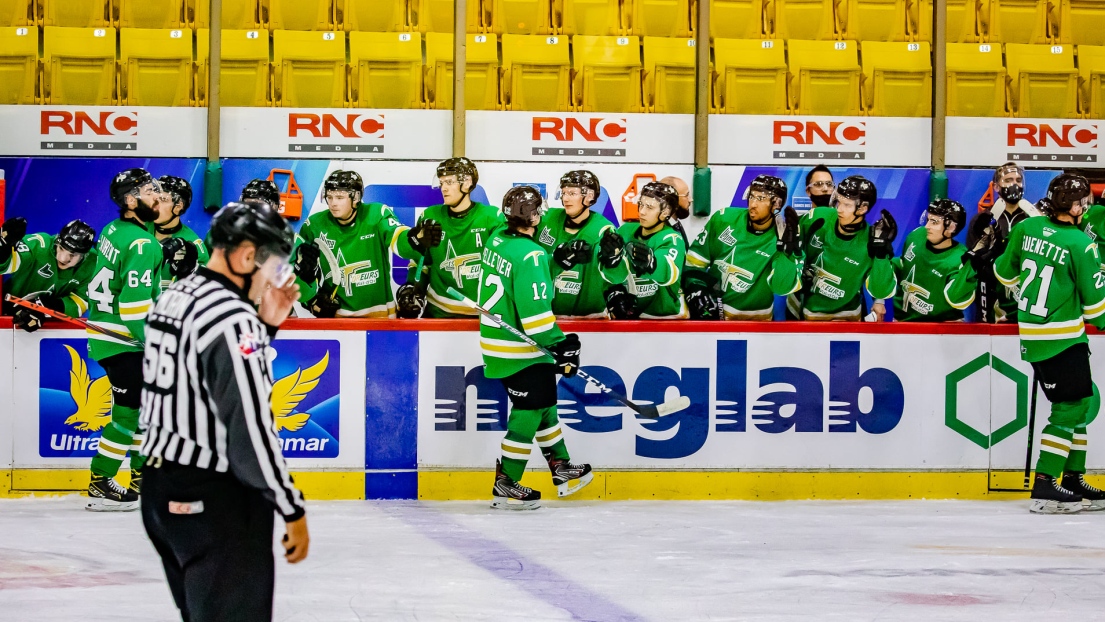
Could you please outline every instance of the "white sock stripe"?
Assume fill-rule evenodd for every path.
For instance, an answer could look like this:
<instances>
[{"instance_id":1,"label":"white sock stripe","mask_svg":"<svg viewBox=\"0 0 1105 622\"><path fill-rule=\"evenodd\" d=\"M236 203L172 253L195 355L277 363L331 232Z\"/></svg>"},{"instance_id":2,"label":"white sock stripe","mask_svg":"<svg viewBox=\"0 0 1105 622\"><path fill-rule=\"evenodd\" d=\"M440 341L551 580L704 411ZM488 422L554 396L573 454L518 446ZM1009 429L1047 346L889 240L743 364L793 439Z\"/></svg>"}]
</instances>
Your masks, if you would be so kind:
<instances>
[{"instance_id":1,"label":"white sock stripe","mask_svg":"<svg viewBox=\"0 0 1105 622\"><path fill-rule=\"evenodd\" d=\"M541 447L550 447L561 441L562 437L562 432L559 424L550 429L537 432L536 437L537 444Z\"/></svg>"},{"instance_id":2,"label":"white sock stripe","mask_svg":"<svg viewBox=\"0 0 1105 622\"><path fill-rule=\"evenodd\" d=\"M1060 446L1065 447L1069 450L1072 441L1063 438L1048 434L1041 434L1040 440L1041 444L1048 443L1051 447Z\"/></svg>"},{"instance_id":3,"label":"white sock stripe","mask_svg":"<svg viewBox=\"0 0 1105 622\"><path fill-rule=\"evenodd\" d=\"M130 449L131 445L118 443L105 439L101 436L99 443L99 448L108 447L113 449L117 452L122 452L124 453Z\"/></svg>"},{"instance_id":4,"label":"white sock stripe","mask_svg":"<svg viewBox=\"0 0 1105 622\"><path fill-rule=\"evenodd\" d=\"M522 443L514 441L505 438L501 441L504 446L509 446L520 449L529 450L533 443Z\"/></svg>"}]
</instances>

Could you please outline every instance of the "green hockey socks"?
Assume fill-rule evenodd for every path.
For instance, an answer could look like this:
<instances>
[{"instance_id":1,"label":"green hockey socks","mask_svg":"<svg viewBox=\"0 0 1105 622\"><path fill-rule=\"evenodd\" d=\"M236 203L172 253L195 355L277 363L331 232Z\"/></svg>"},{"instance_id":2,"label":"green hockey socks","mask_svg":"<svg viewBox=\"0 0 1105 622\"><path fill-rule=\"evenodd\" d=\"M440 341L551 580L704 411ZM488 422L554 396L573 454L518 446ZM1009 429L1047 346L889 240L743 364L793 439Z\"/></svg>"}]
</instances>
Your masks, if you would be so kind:
<instances>
[{"instance_id":1,"label":"green hockey socks","mask_svg":"<svg viewBox=\"0 0 1105 622\"><path fill-rule=\"evenodd\" d=\"M122 462L129 451L132 456L132 468L140 469L144 462L139 453L142 440L142 435L136 433L139 416L139 410L117 405L112 405L112 422L105 427L99 442L98 454L92 459L91 468L92 473L98 476L113 477L117 474Z\"/></svg>"},{"instance_id":2,"label":"green hockey socks","mask_svg":"<svg viewBox=\"0 0 1105 622\"><path fill-rule=\"evenodd\" d=\"M535 439L546 459L568 460L569 456L563 438L555 406L548 408L533 410L512 409L509 415L506 435L501 444L502 454L502 472L516 482L521 479L530 455L532 444Z\"/></svg>"}]
</instances>

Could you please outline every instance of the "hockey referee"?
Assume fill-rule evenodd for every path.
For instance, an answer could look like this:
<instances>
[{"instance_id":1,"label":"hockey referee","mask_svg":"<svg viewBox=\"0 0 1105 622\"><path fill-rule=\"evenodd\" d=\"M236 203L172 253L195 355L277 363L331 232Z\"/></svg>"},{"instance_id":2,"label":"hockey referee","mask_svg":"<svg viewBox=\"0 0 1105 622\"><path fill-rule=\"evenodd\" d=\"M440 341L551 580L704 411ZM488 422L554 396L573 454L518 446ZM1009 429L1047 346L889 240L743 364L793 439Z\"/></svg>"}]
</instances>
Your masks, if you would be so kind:
<instances>
[{"instance_id":1,"label":"hockey referee","mask_svg":"<svg viewBox=\"0 0 1105 622\"><path fill-rule=\"evenodd\" d=\"M148 430L141 453L148 457L141 508L146 531L162 560L173 597L184 621L271 621L274 581L272 545L274 510L284 517L286 559L293 564L306 558L309 541L303 497L294 485L281 452L270 404L271 372L266 353L279 327L300 295L288 259L294 240L293 231L275 210L259 200L227 204L212 220L209 239L212 248L209 264L171 286L159 299L147 322L140 420Z\"/></svg>"}]
</instances>

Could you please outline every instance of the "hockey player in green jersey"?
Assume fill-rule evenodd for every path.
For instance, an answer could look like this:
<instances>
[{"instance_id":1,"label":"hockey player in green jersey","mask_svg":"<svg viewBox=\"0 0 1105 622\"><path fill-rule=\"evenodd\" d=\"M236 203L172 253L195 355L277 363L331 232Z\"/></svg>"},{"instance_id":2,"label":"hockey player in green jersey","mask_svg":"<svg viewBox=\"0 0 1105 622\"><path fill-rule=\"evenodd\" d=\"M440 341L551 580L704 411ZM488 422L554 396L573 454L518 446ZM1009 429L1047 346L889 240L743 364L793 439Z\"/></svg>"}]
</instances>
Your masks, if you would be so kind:
<instances>
[{"instance_id":1,"label":"hockey player in green jersey","mask_svg":"<svg viewBox=\"0 0 1105 622\"><path fill-rule=\"evenodd\" d=\"M906 238L901 256L892 260L900 287L894 297L894 320L899 321L922 321L931 322L964 321L963 311L973 303L977 286L976 273L971 263L972 254L967 253L965 247L952 239L966 226L966 211L960 203L945 199L937 199L930 204L925 215L925 225L914 230Z\"/></svg>"},{"instance_id":2,"label":"hockey player in green jersey","mask_svg":"<svg viewBox=\"0 0 1105 622\"><path fill-rule=\"evenodd\" d=\"M297 284L299 288L302 300L309 300L316 296L321 275L319 248L313 244L305 244L301 236L296 234L290 260L293 265ZM279 189L273 181L265 179L252 179L243 189L240 195L240 201L260 201L279 211L281 201ZM300 317L312 317L297 301L298 313Z\"/></svg>"},{"instance_id":3,"label":"hockey player in green jersey","mask_svg":"<svg viewBox=\"0 0 1105 622\"><path fill-rule=\"evenodd\" d=\"M443 239L441 245L428 249L421 274L417 274L413 264L406 284L397 292L400 306L400 317L417 317L421 307L425 307L425 316L435 318L474 317L476 312L450 297L447 292L452 286L470 299L475 299L479 285L480 257L487 240L504 223L500 210L490 205L473 202L470 195L478 183L478 172L474 163L467 158L460 157L441 161L436 170L436 178L442 193L443 203L426 208L417 220L418 224L431 220L441 224Z\"/></svg>"},{"instance_id":4,"label":"hockey player in green jersey","mask_svg":"<svg viewBox=\"0 0 1105 622\"><path fill-rule=\"evenodd\" d=\"M598 178L590 170L569 171L561 177L559 195L563 209L551 211L543 217L535 240L552 254L552 276L555 289L551 307L556 316L591 318L606 317L605 293L609 287L624 284L628 273L622 254L624 244L613 225L602 215L591 211L601 192Z\"/></svg>"},{"instance_id":5,"label":"hockey player in green jersey","mask_svg":"<svg viewBox=\"0 0 1105 622\"><path fill-rule=\"evenodd\" d=\"M753 180L749 188L747 209L727 208L713 214L687 254L687 264L683 279L691 319L772 320L775 295L786 296L800 289L801 256L797 213L792 207L783 208L788 194L786 183L778 177L760 175Z\"/></svg>"},{"instance_id":6,"label":"hockey player in green jersey","mask_svg":"<svg viewBox=\"0 0 1105 622\"><path fill-rule=\"evenodd\" d=\"M638 202L639 222L622 224L619 233L626 244L624 250L630 271L626 289L612 288L607 295L608 310L615 319L639 318L646 319L686 319L688 315L681 284L686 248L682 235L667 222L677 209L679 198L677 191L667 184L652 182L642 188Z\"/></svg>"},{"instance_id":7,"label":"hockey player in green jersey","mask_svg":"<svg viewBox=\"0 0 1105 622\"><path fill-rule=\"evenodd\" d=\"M160 217L154 224L156 238L162 244L165 263L163 271L162 289L166 288L174 282L193 273L199 265L205 265L209 258L209 253L204 243L192 229L183 223L181 219L190 206L193 196L192 188L187 181L179 177L166 175L159 178L162 194L160 201L162 208Z\"/></svg>"},{"instance_id":8,"label":"hockey player in green jersey","mask_svg":"<svg viewBox=\"0 0 1105 622\"><path fill-rule=\"evenodd\" d=\"M882 300L892 297L896 290L895 274L891 261L897 228L892 216L884 209L876 224L869 227L864 219L877 202L877 190L874 184L860 175L845 178L837 187L830 201L831 208L813 208L800 221L805 259L802 277L802 291L787 298L787 310L789 319L858 321L864 318L864 287L875 300L872 311L875 320L881 321L886 312Z\"/></svg>"},{"instance_id":9,"label":"hockey player in green jersey","mask_svg":"<svg viewBox=\"0 0 1105 622\"><path fill-rule=\"evenodd\" d=\"M325 259L318 294L305 305L316 317L325 318L336 317L396 318L396 309L392 290L391 263L392 252L408 259L420 258L429 249L441 243L441 226L431 219L423 219L413 228L401 225L389 207L380 203L361 203L364 187L361 176L353 171L338 170L330 174L324 183L323 194L328 209L309 216L299 232L305 243L318 247ZM334 281L333 272L338 272L338 280Z\"/></svg>"},{"instance_id":10,"label":"hockey player in green jersey","mask_svg":"<svg viewBox=\"0 0 1105 622\"><path fill-rule=\"evenodd\" d=\"M1087 439L1086 427L1100 408L1100 395L1091 377L1090 353L1085 328L1086 321L1099 329L1105 328L1105 280L1097 244L1078 228L1080 218L1089 206L1092 195L1088 181L1082 176L1064 174L1054 180L1049 190L1050 213L1048 217L1031 217L1013 227L1005 250L993 267L999 283L1018 292L1018 317L1022 359L1031 363L1036 377L1053 408L1040 438L1040 452L1031 496L1033 513L1070 513L1085 509L1105 510L1105 493L1085 482Z\"/></svg>"},{"instance_id":11,"label":"hockey player in green jersey","mask_svg":"<svg viewBox=\"0 0 1105 622\"><path fill-rule=\"evenodd\" d=\"M0 229L5 233L0 236L0 273L10 275L5 291L15 296L35 302L54 311L78 318L88 311L87 288L95 270L97 259L93 249L96 233L92 227L79 220L72 221L64 226L57 236L39 233L24 237L27 222L22 218L14 218L6 221ZM5 311L11 314L15 326L32 333L42 327L45 318L43 314L26 308L5 304Z\"/></svg>"},{"instance_id":12,"label":"hockey player in green jersey","mask_svg":"<svg viewBox=\"0 0 1105 622\"><path fill-rule=\"evenodd\" d=\"M555 356L555 360L493 322L481 318L480 333L485 377L501 379L512 405L507 424L507 433L501 445L502 459L497 462L492 507L502 509L535 509L539 507L540 493L520 484L534 439L546 459L560 496L572 495L592 480L590 464L571 464L557 415L557 372L571 378L579 369L580 343L577 334L564 335L557 325L551 305L554 294L547 252L532 238L545 210L544 201L536 188L518 185L507 192L501 204L507 227L491 235L482 251L482 277L477 291L480 305L549 350Z\"/></svg>"},{"instance_id":13,"label":"hockey player in green jersey","mask_svg":"<svg viewBox=\"0 0 1105 622\"><path fill-rule=\"evenodd\" d=\"M105 370L113 391L111 423L104 428L97 454L92 460L87 509L94 511L127 511L137 509L141 478L141 458L138 452L142 439L137 433L142 381L142 367L146 317L160 292L163 252L150 226L159 218L160 185L148 172L142 169L129 169L118 174L111 182L109 194L120 210L120 218L105 226L99 241L96 271L88 287L90 324L128 336L132 341L123 341L89 330L89 355ZM130 488L125 490L113 479L128 451L132 451Z\"/></svg>"}]
</instances>

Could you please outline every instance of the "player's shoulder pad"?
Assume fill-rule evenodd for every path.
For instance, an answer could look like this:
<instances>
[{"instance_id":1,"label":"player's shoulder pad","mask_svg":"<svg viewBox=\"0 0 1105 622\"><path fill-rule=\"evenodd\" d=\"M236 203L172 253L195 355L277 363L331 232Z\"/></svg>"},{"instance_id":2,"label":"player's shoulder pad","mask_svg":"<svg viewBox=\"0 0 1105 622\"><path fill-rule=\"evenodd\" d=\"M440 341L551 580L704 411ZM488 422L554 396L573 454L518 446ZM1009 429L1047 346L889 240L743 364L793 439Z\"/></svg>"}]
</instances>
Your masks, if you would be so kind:
<instances>
[{"instance_id":1,"label":"player's shoulder pad","mask_svg":"<svg viewBox=\"0 0 1105 622\"><path fill-rule=\"evenodd\" d=\"M47 238L51 238L51 242L53 237L43 233L37 233L25 237L23 241L28 242L27 247L30 246L29 242L36 242L39 248L45 249L49 245L46 241Z\"/></svg>"}]
</instances>

